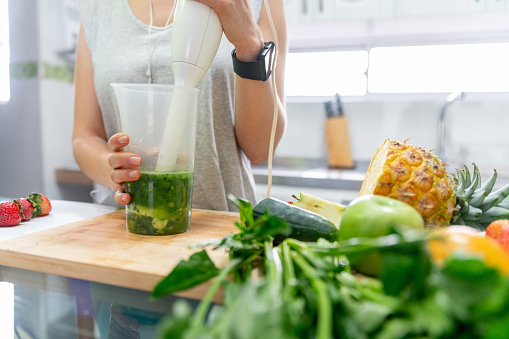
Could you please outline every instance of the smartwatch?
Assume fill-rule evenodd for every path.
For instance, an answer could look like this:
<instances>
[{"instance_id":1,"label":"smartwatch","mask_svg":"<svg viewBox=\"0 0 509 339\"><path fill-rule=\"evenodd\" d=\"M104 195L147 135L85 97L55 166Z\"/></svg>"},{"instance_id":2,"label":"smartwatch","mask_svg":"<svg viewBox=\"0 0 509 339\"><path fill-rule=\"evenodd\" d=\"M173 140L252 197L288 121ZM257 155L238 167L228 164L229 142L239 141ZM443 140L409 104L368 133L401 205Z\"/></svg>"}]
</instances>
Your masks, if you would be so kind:
<instances>
[{"instance_id":1,"label":"smartwatch","mask_svg":"<svg viewBox=\"0 0 509 339\"><path fill-rule=\"evenodd\" d=\"M257 57L257 60L253 62L247 62L239 61L236 56L236 51L237 50L233 49L232 54L233 65L234 71L237 75L243 78L248 79L262 81L266 81L270 76L273 65L274 59L274 54L275 44L272 42L265 42L264 46Z\"/></svg>"}]
</instances>

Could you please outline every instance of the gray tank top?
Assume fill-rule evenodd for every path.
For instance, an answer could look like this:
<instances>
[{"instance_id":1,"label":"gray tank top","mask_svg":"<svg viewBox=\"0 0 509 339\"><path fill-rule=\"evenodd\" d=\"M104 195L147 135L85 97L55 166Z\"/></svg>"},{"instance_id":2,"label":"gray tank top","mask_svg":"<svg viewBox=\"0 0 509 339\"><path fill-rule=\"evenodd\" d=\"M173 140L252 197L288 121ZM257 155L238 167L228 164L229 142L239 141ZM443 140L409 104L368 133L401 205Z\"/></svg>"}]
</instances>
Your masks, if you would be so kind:
<instances>
[{"instance_id":1,"label":"gray tank top","mask_svg":"<svg viewBox=\"0 0 509 339\"><path fill-rule=\"evenodd\" d=\"M152 82L158 84L174 84L174 79L171 67L171 25L165 28L152 27L150 37L151 50L149 51L148 27L135 16L126 0L80 0L82 22L87 43L91 53L94 70L94 84L108 138L119 131L119 117L116 99L110 83L147 83L146 75L149 53L152 54ZM223 35L217 54L209 70L197 86L200 90L193 193L193 208L233 211L237 210L226 198L228 193L256 204L255 185L250 162L237 145L234 131L235 93L235 79L231 57L231 52L234 47ZM96 202L106 204L116 204L113 199L113 191L103 187L94 197ZM251 0L251 7L255 20L258 21L263 0Z\"/></svg>"}]
</instances>

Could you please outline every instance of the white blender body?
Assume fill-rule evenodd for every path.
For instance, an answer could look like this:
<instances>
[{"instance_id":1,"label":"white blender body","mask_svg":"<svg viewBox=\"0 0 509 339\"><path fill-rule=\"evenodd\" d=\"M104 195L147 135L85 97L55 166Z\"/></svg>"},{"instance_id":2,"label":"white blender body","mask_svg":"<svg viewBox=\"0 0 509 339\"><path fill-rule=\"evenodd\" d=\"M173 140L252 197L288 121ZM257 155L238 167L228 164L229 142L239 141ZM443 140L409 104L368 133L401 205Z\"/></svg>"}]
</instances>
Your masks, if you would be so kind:
<instances>
[{"instance_id":1,"label":"white blender body","mask_svg":"<svg viewBox=\"0 0 509 339\"><path fill-rule=\"evenodd\" d=\"M173 24L172 43L172 67L175 77L175 86L196 87L209 68L217 52L222 37L223 29L218 16L212 8L199 2L192 0L178 0Z\"/></svg>"},{"instance_id":2,"label":"white blender body","mask_svg":"<svg viewBox=\"0 0 509 339\"><path fill-rule=\"evenodd\" d=\"M199 82L208 70L217 52L223 32L222 26L218 16L212 8L194 0L178 0L173 23L172 42L172 67L175 79L175 87L168 116L175 116L176 118L168 119L165 128L165 132L162 138L160 154L166 155L157 159L156 171L163 171L176 165L179 155L176 150L180 148L174 146L184 139L184 136L187 132L184 126L184 114L189 113L189 108L195 98L190 98L189 92L181 89L185 87L196 87ZM185 157L194 157L194 146L193 151ZM177 117L181 117L181 124Z\"/></svg>"}]
</instances>

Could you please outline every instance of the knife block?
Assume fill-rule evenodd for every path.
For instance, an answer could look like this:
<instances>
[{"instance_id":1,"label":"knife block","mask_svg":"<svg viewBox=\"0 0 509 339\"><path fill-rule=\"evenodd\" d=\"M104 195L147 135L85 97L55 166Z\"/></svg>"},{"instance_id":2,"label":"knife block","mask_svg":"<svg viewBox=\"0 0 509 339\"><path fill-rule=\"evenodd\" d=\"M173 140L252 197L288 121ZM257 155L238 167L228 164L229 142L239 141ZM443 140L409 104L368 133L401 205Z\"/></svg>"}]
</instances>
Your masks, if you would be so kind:
<instances>
[{"instance_id":1,"label":"knife block","mask_svg":"<svg viewBox=\"0 0 509 339\"><path fill-rule=\"evenodd\" d=\"M338 116L336 117L327 118L325 122L325 131L327 144L329 165L331 167L350 168L354 167L354 162L351 155L351 151L349 139L347 120L345 116Z\"/></svg>"}]
</instances>

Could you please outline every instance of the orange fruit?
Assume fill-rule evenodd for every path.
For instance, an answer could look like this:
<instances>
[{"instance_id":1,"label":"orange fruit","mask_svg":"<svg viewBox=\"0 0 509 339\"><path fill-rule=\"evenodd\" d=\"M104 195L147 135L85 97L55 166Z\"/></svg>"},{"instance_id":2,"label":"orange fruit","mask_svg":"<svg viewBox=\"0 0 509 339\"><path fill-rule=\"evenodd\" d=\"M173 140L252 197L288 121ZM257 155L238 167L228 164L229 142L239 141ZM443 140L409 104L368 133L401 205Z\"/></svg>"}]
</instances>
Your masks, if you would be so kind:
<instances>
[{"instance_id":1,"label":"orange fruit","mask_svg":"<svg viewBox=\"0 0 509 339\"><path fill-rule=\"evenodd\" d=\"M488 236L494 239L495 239L499 238L502 232L505 228L509 227L509 220L505 219L500 219L490 223L486 230L486 236Z\"/></svg>"},{"instance_id":2,"label":"orange fruit","mask_svg":"<svg viewBox=\"0 0 509 339\"><path fill-rule=\"evenodd\" d=\"M464 255L468 257L476 257L482 260L485 265L496 269L504 275L509 275L509 254L505 252L497 242L489 237L485 237L482 233L468 226L451 226L434 230L429 233L430 238L427 242L426 245L432 259L437 265L442 266L446 260L454 254Z\"/></svg>"},{"instance_id":3,"label":"orange fruit","mask_svg":"<svg viewBox=\"0 0 509 339\"><path fill-rule=\"evenodd\" d=\"M486 230L486 237L494 239L509 255L509 220L505 219L501 219L491 222Z\"/></svg>"}]
</instances>

